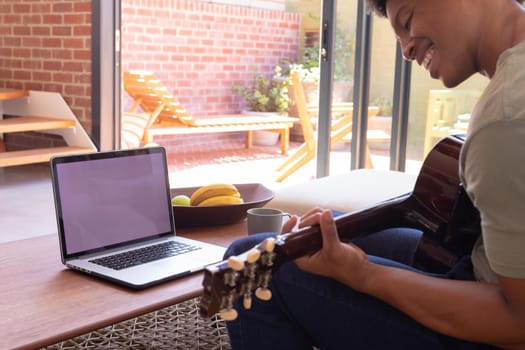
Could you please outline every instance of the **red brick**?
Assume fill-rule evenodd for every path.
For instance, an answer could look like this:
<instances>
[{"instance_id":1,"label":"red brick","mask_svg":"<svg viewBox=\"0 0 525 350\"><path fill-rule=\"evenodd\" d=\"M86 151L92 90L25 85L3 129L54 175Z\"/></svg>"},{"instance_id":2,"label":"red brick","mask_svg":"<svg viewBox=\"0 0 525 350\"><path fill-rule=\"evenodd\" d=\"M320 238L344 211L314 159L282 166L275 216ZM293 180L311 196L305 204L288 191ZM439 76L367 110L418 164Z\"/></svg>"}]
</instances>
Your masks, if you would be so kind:
<instances>
[{"instance_id":1,"label":"red brick","mask_svg":"<svg viewBox=\"0 0 525 350\"><path fill-rule=\"evenodd\" d=\"M51 30L52 28L48 26L34 26L30 27L26 27L27 31L31 33L31 35L40 36L50 36Z\"/></svg>"},{"instance_id":2,"label":"red brick","mask_svg":"<svg viewBox=\"0 0 525 350\"><path fill-rule=\"evenodd\" d=\"M82 38L76 37L74 38L67 38L63 39L63 46L64 48L73 49L80 49L85 48L84 41L84 39Z\"/></svg>"},{"instance_id":3,"label":"red brick","mask_svg":"<svg viewBox=\"0 0 525 350\"><path fill-rule=\"evenodd\" d=\"M76 14L67 14L63 15L63 24L72 25L85 23L85 21L82 15Z\"/></svg>"},{"instance_id":4,"label":"red brick","mask_svg":"<svg viewBox=\"0 0 525 350\"><path fill-rule=\"evenodd\" d=\"M18 70L13 72L13 79L18 80L30 80L31 78L31 73L25 70L22 71Z\"/></svg>"},{"instance_id":5,"label":"red brick","mask_svg":"<svg viewBox=\"0 0 525 350\"><path fill-rule=\"evenodd\" d=\"M55 83L44 83L43 86L44 91L55 92L62 94L63 94L63 85Z\"/></svg>"},{"instance_id":6,"label":"red brick","mask_svg":"<svg viewBox=\"0 0 525 350\"><path fill-rule=\"evenodd\" d=\"M73 35L76 36L90 36L91 34L91 26L89 25L77 25L73 27Z\"/></svg>"},{"instance_id":7,"label":"red brick","mask_svg":"<svg viewBox=\"0 0 525 350\"><path fill-rule=\"evenodd\" d=\"M13 56L20 59L21 58L28 58L32 57L32 50L31 50L27 48L16 48L12 50Z\"/></svg>"},{"instance_id":8,"label":"red brick","mask_svg":"<svg viewBox=\"0 0 525 350\"><path fill-rule=\"evenodd\" d=\"M42 46L48 48L58 48L62 47L62 40L57 38L52 38L47 37L42 39Z\"/></svg>"},{"instance_id":9,"label":"red brick","mask_svg":"<svg viewBox=\"0 0 525 350\"><path fill-rule=\"evenodd\" d=\"M72 75L69 73L63 73L59 72L61 73L55 73L52 75L52 79L54 82L68 84L68 83L72 83Z\"/></svg>"},{"instance_id":10,"label":"red brick","mask_svg":"<svg viewBox=\"0 0 525 350\"><path fill-rule=\"evenodd\" d=\"M44 70L53 71L61 70L62 68L62 62L60 61L45 61L43 65Z\"/></svg>"},{"instance_id":11,"label":"red brick","mask_svg":"<svg viewBox=\"0 0 525 350\"><path fill-rule=\"evenodd\" d=\"M50 25L55 24L62 24L62 16L60 15L53 15L47 14L43 16L43 23Z\"/></svg>"},{"instance_id":12,"label":"red brick","mask_svg":"<svg viewBox=\"0 0 525 350\"><path fill-rule=\"evenodd\" d=\"M32 3L31 5L31 9L30 13L47 13L51 12L51 4L49 3L45 3L39 2L41 3Z\"/></svg>"},{"instance_id":13,"label":"red brick","mask_svg":"<svg viewBox=\"0 0 525 350\"><path fill-rule=\"evenodd\" d=\"M84 64L81 62L77 62L69 60L65 60L63 64L63 70L67 72L83 72L84 70Z\"/></svg>"},{"instance_id":14,"label":"red brick","mask_svg":"<svg viewBox=\"0 0 525 350\"><path fill-rule=\"evenodd\" d=\"M27 70L38 70L42 69L42 62L39 60L35 60L27 59L29 60L24 60L22 64L23 68ZM10 65L13 67L16 65L12 64Z\"/></svg>"},{"instance_id":15,"label":"red brick","mask_svg":"<svg viewBox=\"0 0 525 350\"><path fill-rule=\"evenodd\" d=\"M73 58L76 60L90 60L91 58L91 51L89 50L75 50L73 54Z\"/></svg>"},{"instance_id":16,"label":"red brick","mask_svg":"<svg viewBox=\"0 0 525 350\"><path fill-rule=\"evenodd\" d=\"M73 12L73 4L70 2L57 2L52 5L52 12L55 13L68 13Z\"/></svg>"},{"instance_id":17,"label":"red brick","mask_svg":"<svg viewBox=\"0 0 525 350\"><path fill-rule=\"evenodd\" d=\"M23 17L20 15L14 15L6 14L2 16L3 18L3 24L6 25L19 24L23 23Z\"/></svg>"},{"instance_id":18,"label":"red brick","mask_svg":"<svg viewBox=\"0 0 525 350\"><path fill-rule=\"evenodd\" d=\"M72 28L69 26L56 26L52 27L52 35L55 36L71 36L72 32Z\"/></svg>"},{"instance_id":19,"label":"red brick","mask_svg":"<svg viewBox=\"0 0 525 350\"><path fill-rule=\"evenodd\" d=\"M74 5L74 12L79 13L87 13L91 14L91 1L86 1L82 2L75 2Z\"/></svg>"},{"instance_id":20,"label":"red brick","mask_svg":"<svg viewBox=\"0 0 525 350\"><path fill-rule=\"evenodd\" d=\"M44 48L35 48L31 50L31 57L36 58L50 58L52 55L52 50Z\"/></svg>"},{"instance_id":21,"label":"red brick","mask_svg":"<svg viewBox=\"0 0 525 350\"><path fill-rule=\"evenodd\" d=\"M49 82L52 78L52 74L48 72L39 71L35 71L34 73L33 71L33 81L41 81L42 83L47 82Z\"/></svg>"},{"instance_id":22,"label":"red brick","mask_svg":"<svg viewBox=\"0 0 525 350\"><path fill-rule=\"evenodd\" d=\"M15 13L26 14L31 13L31 6L28 4L14 4L12 8L13 12Z\"/></svg>"}]
</instances>

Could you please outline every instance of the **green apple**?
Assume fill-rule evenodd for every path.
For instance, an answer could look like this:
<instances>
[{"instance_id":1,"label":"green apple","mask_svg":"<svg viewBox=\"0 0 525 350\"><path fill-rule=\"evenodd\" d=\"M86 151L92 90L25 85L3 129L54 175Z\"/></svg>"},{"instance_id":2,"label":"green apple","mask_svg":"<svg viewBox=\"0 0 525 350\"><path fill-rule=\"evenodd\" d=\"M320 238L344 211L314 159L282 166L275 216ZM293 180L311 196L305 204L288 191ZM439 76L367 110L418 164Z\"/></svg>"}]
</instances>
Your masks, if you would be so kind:
<instances>
[{"instance_id":1,"label":"green apple","mask_svg":"<svg viewBox=\"0 0 525 350\"><path fill-rule=\"evenodd\" d=\"M186 195L177 195L173 197L171 201L172 205L181 206L190 206L190 197Z\"/></svg>"}]
</instances>

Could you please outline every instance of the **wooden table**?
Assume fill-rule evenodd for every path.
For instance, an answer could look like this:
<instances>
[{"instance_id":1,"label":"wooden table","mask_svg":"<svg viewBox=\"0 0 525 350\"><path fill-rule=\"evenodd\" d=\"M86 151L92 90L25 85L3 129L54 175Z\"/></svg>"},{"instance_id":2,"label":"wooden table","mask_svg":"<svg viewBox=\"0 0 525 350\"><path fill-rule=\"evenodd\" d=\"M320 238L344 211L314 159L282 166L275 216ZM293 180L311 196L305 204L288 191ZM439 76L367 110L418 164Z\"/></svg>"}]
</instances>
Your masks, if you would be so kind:
<instances>
[{"instance_id":1,"label":"wooden table","mask_svg":"<svg viewBox=\"0 0 525 350\"><path fill-rule=\"evenodd\" d=\"M28 239L0 244L0 349L32 349L44 347L113 324L193 298L201 294L202 272L140 291L133 291L65 268L60 261L58 235L47 235ZM206 228L178 229L178 235L226 246L233 240L246 235L246 222L237 224Z\"/></svg>"}]
</instances>

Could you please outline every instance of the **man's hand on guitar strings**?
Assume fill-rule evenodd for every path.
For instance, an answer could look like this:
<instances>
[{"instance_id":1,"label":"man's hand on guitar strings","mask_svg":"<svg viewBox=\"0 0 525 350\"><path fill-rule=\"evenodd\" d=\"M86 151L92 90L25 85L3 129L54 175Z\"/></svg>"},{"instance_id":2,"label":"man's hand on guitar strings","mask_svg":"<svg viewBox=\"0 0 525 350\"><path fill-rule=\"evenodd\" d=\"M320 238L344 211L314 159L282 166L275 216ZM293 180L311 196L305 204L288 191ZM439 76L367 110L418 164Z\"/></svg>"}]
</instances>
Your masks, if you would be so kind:
<instances>
[{"instance_id":1,"label":"man's hand on guitar strings","mask_svg":"<svg viewBox=\"0 0 525 350\"><path fill-rule=\"evenodd\" d=\"M289 220L286 221L283 225L281 232L283 234L296 231L297 230L309 226L311 226L310 222L314 222L315 224L319 223L318 218L324 209L317 207L311 209L304 214L300 217L296 215L292 215Z\"/></svg>"},{"instance_id":2,"label":"man's hand on guitar strings","mask_svg":"<svg viewBox=\"0 0 525 350\"><path fill-rule=\"evenodd\" d=\"M295 260L296 264L303 270L312 273L335 279L352 287L359 290L360 281L364 278L363 268L368 262L366 254L358 247L350 243L344 243L340 240L335 223L330 210L320 210L314 212L303 220L301 220L301 224L308 225L320 225L323 242L323 247L312 255L299 258Z\"/></svg>"}]
</instances>

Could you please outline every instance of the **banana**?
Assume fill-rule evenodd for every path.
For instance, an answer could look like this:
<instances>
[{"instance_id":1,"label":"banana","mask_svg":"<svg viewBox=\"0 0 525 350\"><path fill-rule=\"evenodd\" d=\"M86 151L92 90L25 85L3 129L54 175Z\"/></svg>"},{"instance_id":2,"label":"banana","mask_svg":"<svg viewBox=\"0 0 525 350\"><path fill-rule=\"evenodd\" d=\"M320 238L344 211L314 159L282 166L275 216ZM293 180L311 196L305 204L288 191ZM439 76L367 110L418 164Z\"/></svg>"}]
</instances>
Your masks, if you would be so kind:
<instances>
[{"instance_id":1,"label":"banana","mask_svg":"<svg viewBox=\"0 0 525 350\"><path fill-rule=\"evenodd\" d=\"M218 196L231 196L240 198L240 194L235 186L231 184L226 184L221 183L217 184L212 184L201 187L194 191L190 198L190 206L197 206L206 199Z\"/></svg>"},{"instance_id":2,"label":"banana","mask_svg":"<svg viewBox=\"0 0 525 350\"><path fill-rule=\"evenodd\" d=\"M200 202L198 206L215 206L224 205L241 204L243 203L243 199L237 196L214 196L206 199Z\"/></svg>"}]
</instances>

